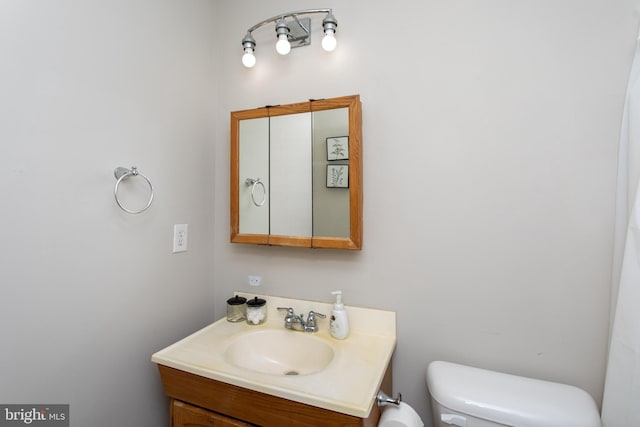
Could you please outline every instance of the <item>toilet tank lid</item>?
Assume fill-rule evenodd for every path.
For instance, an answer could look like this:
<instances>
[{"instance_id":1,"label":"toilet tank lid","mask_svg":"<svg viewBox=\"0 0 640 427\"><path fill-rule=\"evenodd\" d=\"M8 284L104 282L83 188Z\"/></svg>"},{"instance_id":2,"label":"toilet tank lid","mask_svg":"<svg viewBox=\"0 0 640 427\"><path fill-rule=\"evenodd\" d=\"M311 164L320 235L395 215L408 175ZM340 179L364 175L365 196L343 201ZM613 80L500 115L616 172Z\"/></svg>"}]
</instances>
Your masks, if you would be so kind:
<instances>
[{"instance_id":1,"label":"toilet tank lid","mask_svg":"<svg viewBox=\"0 0 640 427\"><path fill-rule=\"evenodd\" d=\"M601 427L599 414L592 397L582 389L567 385L506 374L447 362L435 361L430 364L427 370L427 385L432 398L442 406L459 413L503 424L522 427Z\"/></svg>"}]
</instances>

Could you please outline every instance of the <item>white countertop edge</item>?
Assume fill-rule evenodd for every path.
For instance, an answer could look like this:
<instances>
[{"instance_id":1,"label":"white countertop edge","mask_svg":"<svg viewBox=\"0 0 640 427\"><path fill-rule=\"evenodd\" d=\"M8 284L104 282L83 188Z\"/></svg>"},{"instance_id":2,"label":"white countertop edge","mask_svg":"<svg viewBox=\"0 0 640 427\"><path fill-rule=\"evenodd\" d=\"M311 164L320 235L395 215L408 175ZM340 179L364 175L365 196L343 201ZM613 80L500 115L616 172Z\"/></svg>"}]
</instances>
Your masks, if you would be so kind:
<instances>
[{"instance_id":1,"label":"white countertop edge","mask_svg":"<svg viewBox=\"0 0 640 427\"><path fill-rule=\"evenodd\" d=\"M267 386L242 378L238 377L198 368L194 366L190 366L154 355L151 359L154 363L222 382L255 391L320 408L329 410L365 419L369 416L374 404L376 395L382 384L383 375L379 376L376 386L372 390L372 397L367 405L350 405L340 401L336 401L329 398L301 392L280 387ZM390 363L392 352L386 360L385 367Z\"/></svg>"}]
</instances>

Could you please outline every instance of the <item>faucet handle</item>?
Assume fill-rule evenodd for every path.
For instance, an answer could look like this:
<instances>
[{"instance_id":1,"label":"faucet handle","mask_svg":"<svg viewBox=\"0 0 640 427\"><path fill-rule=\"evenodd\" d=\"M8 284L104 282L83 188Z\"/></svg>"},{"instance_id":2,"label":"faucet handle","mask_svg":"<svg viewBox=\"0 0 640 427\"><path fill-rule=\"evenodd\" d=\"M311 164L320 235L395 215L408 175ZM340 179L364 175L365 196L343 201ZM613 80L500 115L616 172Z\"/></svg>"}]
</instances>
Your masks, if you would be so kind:
<instances>
[{"instance_id":1,"label":"faucet handle","mask_svg":"<svg viewBox=\"0 0 640 427\"><path fill-rule=\"evenodd\" d=\"M279 311L286 311L287 313L285 317L284 318L284 324L285 328L289 329L293 329L293 325L295 316L294 309L290 307L277 307L278 312Z\"/></svg>"},{"instance_id":2,"label":"faucet handle","mask_svg":"<svg viewBox=\"0 0 640 427\"><path fill-rule=\"evenodd\" d=\"M326 318L326 315L316 312L312 310L311 310L308 315L308 318L313 318L317 316L317 317L322 318Z\"/></svg>"},{"instance_id":3,"label":"faucet handle","mask_svg":"<svg viewBox=\"0 0 640 427\"><path fill-rule=\"evenodd\" d=\"M290 316L294 315L294 309L290 307L277 307L277 310L282 311L287 311L287 315Z\"/></svg>"},{"instance_id":4,"label":"faucet handle","mask_svg":"<svg viewBox=\"0 0 640 427\"><path fill-rule=\"evenodd\" d=\"M315 332L319 329L316 326L316 317L323 319L328 316L321 313L317 313L314 311L312 309L307 317L307 329L308 327L311 332Z\"/></svg>"}]
</instances>

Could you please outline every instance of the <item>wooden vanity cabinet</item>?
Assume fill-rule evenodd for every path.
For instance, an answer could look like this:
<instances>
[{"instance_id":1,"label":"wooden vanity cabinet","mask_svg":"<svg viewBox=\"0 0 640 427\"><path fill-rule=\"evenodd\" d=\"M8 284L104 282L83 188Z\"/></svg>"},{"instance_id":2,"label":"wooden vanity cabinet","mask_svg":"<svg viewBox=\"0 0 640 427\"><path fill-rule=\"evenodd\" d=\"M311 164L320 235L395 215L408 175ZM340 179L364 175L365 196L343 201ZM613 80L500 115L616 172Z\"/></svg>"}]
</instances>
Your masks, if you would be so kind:
<instances>
[{"instance_id":1,"label":"wooden vanity cabinet","mask_svg":"<svg viewBox=\"0 0 640 427\"><path fill-rule=\"evenodd\" d=\"M170 408L171 418L171 427L253 427L254 425L237 420L194 406L185 403L177 400L172 399Z\"/></svg>"},{"instance_id":2,"label":"wooden vanity cabinet","mask_svg":"<svg viewBox=\"0 0 640 427\"><path fill-rule=\"evenodd\" d=\"M281 398L214 380L162 365L158 365L165 392L170 398L171 427L324 427L377 427L381 412L375 403L369 416L365 419ZM381 388L387 394L392 395L392 386L391 363L386 369Z\"/></svg>"}]
</instances>

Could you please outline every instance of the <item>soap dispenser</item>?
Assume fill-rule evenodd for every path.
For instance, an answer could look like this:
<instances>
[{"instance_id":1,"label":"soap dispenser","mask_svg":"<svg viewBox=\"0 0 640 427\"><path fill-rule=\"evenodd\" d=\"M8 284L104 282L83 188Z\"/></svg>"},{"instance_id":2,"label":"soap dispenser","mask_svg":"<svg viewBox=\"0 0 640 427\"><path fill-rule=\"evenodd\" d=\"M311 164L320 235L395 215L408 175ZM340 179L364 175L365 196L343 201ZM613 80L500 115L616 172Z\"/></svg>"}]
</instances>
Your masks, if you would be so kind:
<instances>
[{"instance_id":1,"label":"soap dispenser","mask_svg":"<svg viewBox=\"0 0 640 427\"><path fill-rule=\"evenodd\" d=\"M336 300L330 318L330 332L331 336L337 339L345 339L349 333L349 325L347 313L342 302L342 291L338 290L330 293L336 296Z\"/></svg>"}]
</instances>

